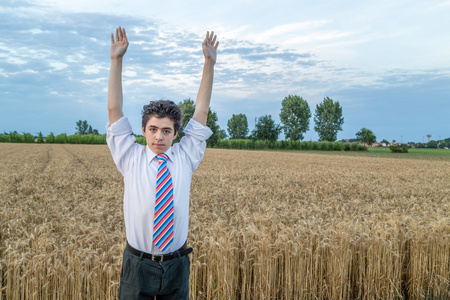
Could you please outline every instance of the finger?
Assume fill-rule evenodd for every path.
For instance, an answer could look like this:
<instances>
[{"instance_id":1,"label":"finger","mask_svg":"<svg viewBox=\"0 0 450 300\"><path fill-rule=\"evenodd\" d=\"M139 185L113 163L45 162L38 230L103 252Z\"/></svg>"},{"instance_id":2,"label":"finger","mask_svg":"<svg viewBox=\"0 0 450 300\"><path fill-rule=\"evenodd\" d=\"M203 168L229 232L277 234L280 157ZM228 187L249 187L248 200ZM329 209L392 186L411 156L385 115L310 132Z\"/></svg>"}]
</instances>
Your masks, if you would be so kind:
<instances>
[{"instance_id":1,"label":"finger","mask_svg":"<svg viewBox=\"0 0 450 300\"><path fill-rule=\"evenodd\" d=\"M211 42L212 45L214 45L216 41L217 36L215 35Z\"/></svg>"},{"instance_id":2,"label":"finger","mask_svg":"<svg viewBox=\"0 0 450 300\"><path fill-rule=\"evenodd\" d=\"M125 40L127 40L127 38L125 28L123 28L123 30L122 35Z\"/></svg>"},{"instance_id":3,"label":"finger","mask_svg":"<svg viewBox=\"0 0 450 300\"><path fill-rule=\"evenodd\" d=\"M111 44L114 44L114 35L115 34L111 33Z\"/></svg>"},{"instance_id":4,"label":"finger","mask_svg":"<svg viewBox=\"0 0 450 300\"><path fill-rule=\"evenodd\" d=\"M210 38L210 42L211 40L214 36L214 31L211 31Z\"/></svg>"},{"instance_id":5,"label":"finger","mask_svg":"<svg viewBox=\"0 0 450 300\"><path fill-rule=\"evenodd\" d=\"M216 51L219 45L219 41L217 41L216 46L215 44L214 48Z\"/></svg>"}]
</instances>

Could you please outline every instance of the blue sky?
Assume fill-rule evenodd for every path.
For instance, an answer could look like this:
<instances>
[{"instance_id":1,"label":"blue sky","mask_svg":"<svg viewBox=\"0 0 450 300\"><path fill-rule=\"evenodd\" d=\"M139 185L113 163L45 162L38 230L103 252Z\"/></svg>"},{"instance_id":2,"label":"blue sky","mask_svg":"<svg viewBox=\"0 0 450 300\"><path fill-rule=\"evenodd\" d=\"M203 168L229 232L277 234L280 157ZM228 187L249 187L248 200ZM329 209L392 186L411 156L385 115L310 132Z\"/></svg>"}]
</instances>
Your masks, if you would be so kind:
<instances>
[{"instance_id":1,"label":"blue sky","mask_svg":"<svg viewBox=\"0 0 450 300\"><path fill-rule=\"evenodd\" d=\"M339 102L343 108L344 121L343 130L338 133L338 139L351 138L363 127L369 128L380 139L423 142L430 133L433 139L450 137L449 115L450 109L450 40L449 29L450 1L314 1L272 1L234 0L218 3L214 1L117 1L3 0L0 5L0 132L61 133L74 134L76 120L86 120L101 133L105 133L107 90L110 60L109 56L110 34L120 25L126 28L130 43L124 62L124 112L130 118L135 132L139 133L141 107L151 100L170 99L177 103L186 98L195 99L200 81L203 61L201 43L207 30L215 30L220 40L211 108L218 114L220 128L225 129L232 114L245 113L248 119L250 131L254 128L255 118L269 114L278 122L282 99L289 95L298 95L307 100L313 115L317 104L327 97ZM318 139L312 116L305 140Z\"/></svg>"}]
</instances>

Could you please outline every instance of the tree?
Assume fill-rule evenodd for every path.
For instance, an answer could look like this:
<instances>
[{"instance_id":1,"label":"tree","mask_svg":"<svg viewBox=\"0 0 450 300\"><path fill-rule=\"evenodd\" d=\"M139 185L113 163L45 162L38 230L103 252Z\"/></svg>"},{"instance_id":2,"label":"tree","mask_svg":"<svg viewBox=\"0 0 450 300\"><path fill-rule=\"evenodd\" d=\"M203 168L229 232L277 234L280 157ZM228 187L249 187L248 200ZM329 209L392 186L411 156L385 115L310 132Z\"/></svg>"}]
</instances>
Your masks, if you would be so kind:
<instances>
[{"instance_id":1,"label":"tree","mask_svg":"<svg viewBox=\"0 0 450 300\"><path fill-rule=\"evenodd\" d=\"M51 133L47 136L46 141L46 143L54 143L55 141L55 137L53 133L54 132L49 132Z\"/></svg>"},{"instance_id":2,"label":"tree","mask_svg":"<svg viewBox=\"0 0 450 300\"><path fill-rule=\"evenodd\" d=\"M178 105L182 112L182 118L179 133L178 131L177 138L173 141L175 142L179 142L184 135L184 129L192 117L194 113L195 109L194 101L192 99L188 98L178 103Z\"/></svg>"},{"instance_id":3,"label":"tree","mask_svg":"<svg viewBox=\"0 0 450 300\"><path fill-rule=\"evenodd\" d=\"M432 140L430 141L426 144L427 149L428 148L437 148L437 141L433 140Z\"/></svg>"},{"instance_id":4,"label":"tree","mask_svg":"<svg viewBox=\"0 0 450 300\"><path fill-rule=\"evenodd\" d=\"M369 146L376 142L376 137L371 130L370 130L366 128L362 128L359 132L356 133L356 138L361 142L369 145Z\"/></svg>"},{"instance_id":5,"label":"tree","mask_svg":"<svg viewBox=\"0 0 450 300\"><path fill-rule=\"evenodd\" d=\"M208 147L213 147L217 145L219 139L220 133L220 128L218 124L217 125L218 120L217 113L210 110L212 109L209 108L206 126L210 128L213 133L206 142Z\"/></svg>"},{"instance_id":6,"label":"tree","mask_svg":"<svg viewBox=\"0 0 450 300\"><path fill-rule=\"evenodd\" d=\"M282 100L282 106L280 114L280 119L282 124L283 124L282 128L284 132L286 138L292 140L303 140L305 132L309 130L309 120L311 117L311 112L308 103L302 97L289 95Z\"/></svg>"},{"instance_id":7,"label":"tree","mask_svg":"<svg viewBox=\"0 0 450 300\"><path fill-rule=\"evenodd\" d=\"M44 141L43 137L42 132L39 132L38 139L38 143L43 143Z\"/></svg>"},{"instance_id":8,"label":"tree","mask_svg":"<svg viewBox=\"0 0 450 300\"><path fill-rule=\"evenodd\" d=\"M384 139L379 143L385 143L387 146L389 143L389 141L385 139Z\"/></svg>"},{"instance_id":9,"label":"tree","mask_svg":"<svg viewBox=\"0 0 450 300\"><path fill-rule=\"evenodd\" d=\"M344 123L344 119L342 116L342 108L337 100L335 103L331 98L326 97L321 103L316 105L315 117L314 118L315 124L315 129L319 135L319 141L330 141L334 142L337 138L337 132L342 130L342 124Z\"/></svg>"},{"instance_id":10,"label":"tree","mask_svg":"<svg viewBox=\"0 0 450 300\"><path fill-rule=\"evenodd\" d=\"M218 134L218 138L221 139L227 139L228 137L228 136L225 130L223 129L219 129Z\"/></svg>"},{"instance_id":11,"label":"tree","mask_svg":"<svg viewBox=\"0 0 450 300\"><path fill-rule=\"evenodd\" d=\"M248 128L248 124L246 115L241 113L237 115L233 114L231 118L228 120L227 124L228 128L228 132L230 136L230 139L245 139L247 135L249 130Z\"/></svg>"},{"instance_id":12,"label":"tree","mask_svg":"<svg viewBox=\"0 0 450 300\"><path fill-rule=\"evenodd\" d=\"M255 125L255 129L252 133L252 138L254 139L261 140L265 140L276 141L278 138L278 136L281 131L281 126L275 123L271 116L272 115L266 115L261 117L260 117Z\"/></svg>"},{"instance_id":13,"label":"tree","mask_svg":"<svg viewBox=\"0 0 450 300\"><path fill-rule=\"evenodd\" d=\"M97 129L93 129L91 125L88 124L87 120L81 121L83 120L78 120L80 121L76 122L76 126L75 128L76 130L76 134L84 135L91 134L95 135L99 135L98 131Z\"/></svg>"},{"instance_id":14,"label":"tree","mask_svg":"<svg viewBox=\"0 0 450 300\"><path fill-rule=\"evenodd\" d=\"M184 130L189 121L193 116L195 109L195 105L193 99L187 98L180 102L178 105L182 111L183 114L179 132L178 131L177 137L173 142L179 142L184 135ZM206 126L210 128L213 133L211 137L207 140L207 144L210 148L217 144L219 137L219 132L220 128L217 124L218 119L217 114L209 109L208 114Z\"/></svg>"},{"instance_id":15,"label":"tree","mask_svg":"<svg viewBox=\"0 0 450 300\"><path fill-rule=\"evenodd\" d=\"M87 120L81 121L83 120L80 120L76 122L76 128L75 126L76 132L76 134L84 135L87 134L88 128L89 128L89 124L88 124Z\"/></svg>"}]
</instances>

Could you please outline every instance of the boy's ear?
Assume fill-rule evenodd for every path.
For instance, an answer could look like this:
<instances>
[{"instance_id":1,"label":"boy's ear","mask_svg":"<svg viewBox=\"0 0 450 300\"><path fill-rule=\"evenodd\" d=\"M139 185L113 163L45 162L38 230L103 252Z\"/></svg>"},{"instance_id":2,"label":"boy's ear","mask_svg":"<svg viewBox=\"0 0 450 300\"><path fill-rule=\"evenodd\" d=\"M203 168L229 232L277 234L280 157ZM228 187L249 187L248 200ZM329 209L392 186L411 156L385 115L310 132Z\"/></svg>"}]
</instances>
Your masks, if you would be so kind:
<instances>
[{"instance_id":1,"label":"boy's ear","mask_svg":"<svg viewBox=\"0 0 450 300\"><path fill-rule=\"evenodd\" d=\"M174 135L173 140L175 140L177 136L178 132L177 130Z\"/></svg>"},{"instance_id":2,"label":"boy's ear","mask_svg":"<svg viewBox=\"0 0 450 300\"><path fill-rule=\"evenodd\" d=\"M146 128L142 127L142 132L144 136L145 134L145 129Z\"/></svg>"}]
</instances>

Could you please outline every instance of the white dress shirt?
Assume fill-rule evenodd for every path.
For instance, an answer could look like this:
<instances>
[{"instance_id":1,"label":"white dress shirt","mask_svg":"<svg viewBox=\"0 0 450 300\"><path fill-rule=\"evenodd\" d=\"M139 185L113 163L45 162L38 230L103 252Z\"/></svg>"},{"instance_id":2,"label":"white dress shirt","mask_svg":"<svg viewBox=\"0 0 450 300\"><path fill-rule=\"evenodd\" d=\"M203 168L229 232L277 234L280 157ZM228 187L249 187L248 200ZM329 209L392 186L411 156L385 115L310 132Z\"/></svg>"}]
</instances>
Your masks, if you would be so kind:
<instances>
[{"instance_id":1,"label":"white dress shirt","mask_svg":"<svg viewBox=\"0 0 450 300\"><path fill-rule=\"evenodd\" d=\"M153 244L153 232L155 197L156 181L156 175L159 164L155 154L146 146L135 143L135 138L132 134L132 129L127 117L123 117L111 125L107 123L107 143L117 168L124 178L124 200L123 207L127 241L134 248L151 254L164 254L172 252L182 247L187 238L189 217L189 195L192 175L202 160L206 147L206 140L212 135L212 131L207 127L191 119L184 130L185 136L177 143L168 149L165 153L169 158L167 164L172 177L174 201L174 239L170 247L163 253Z\"/></svg>"}]
</instances>

